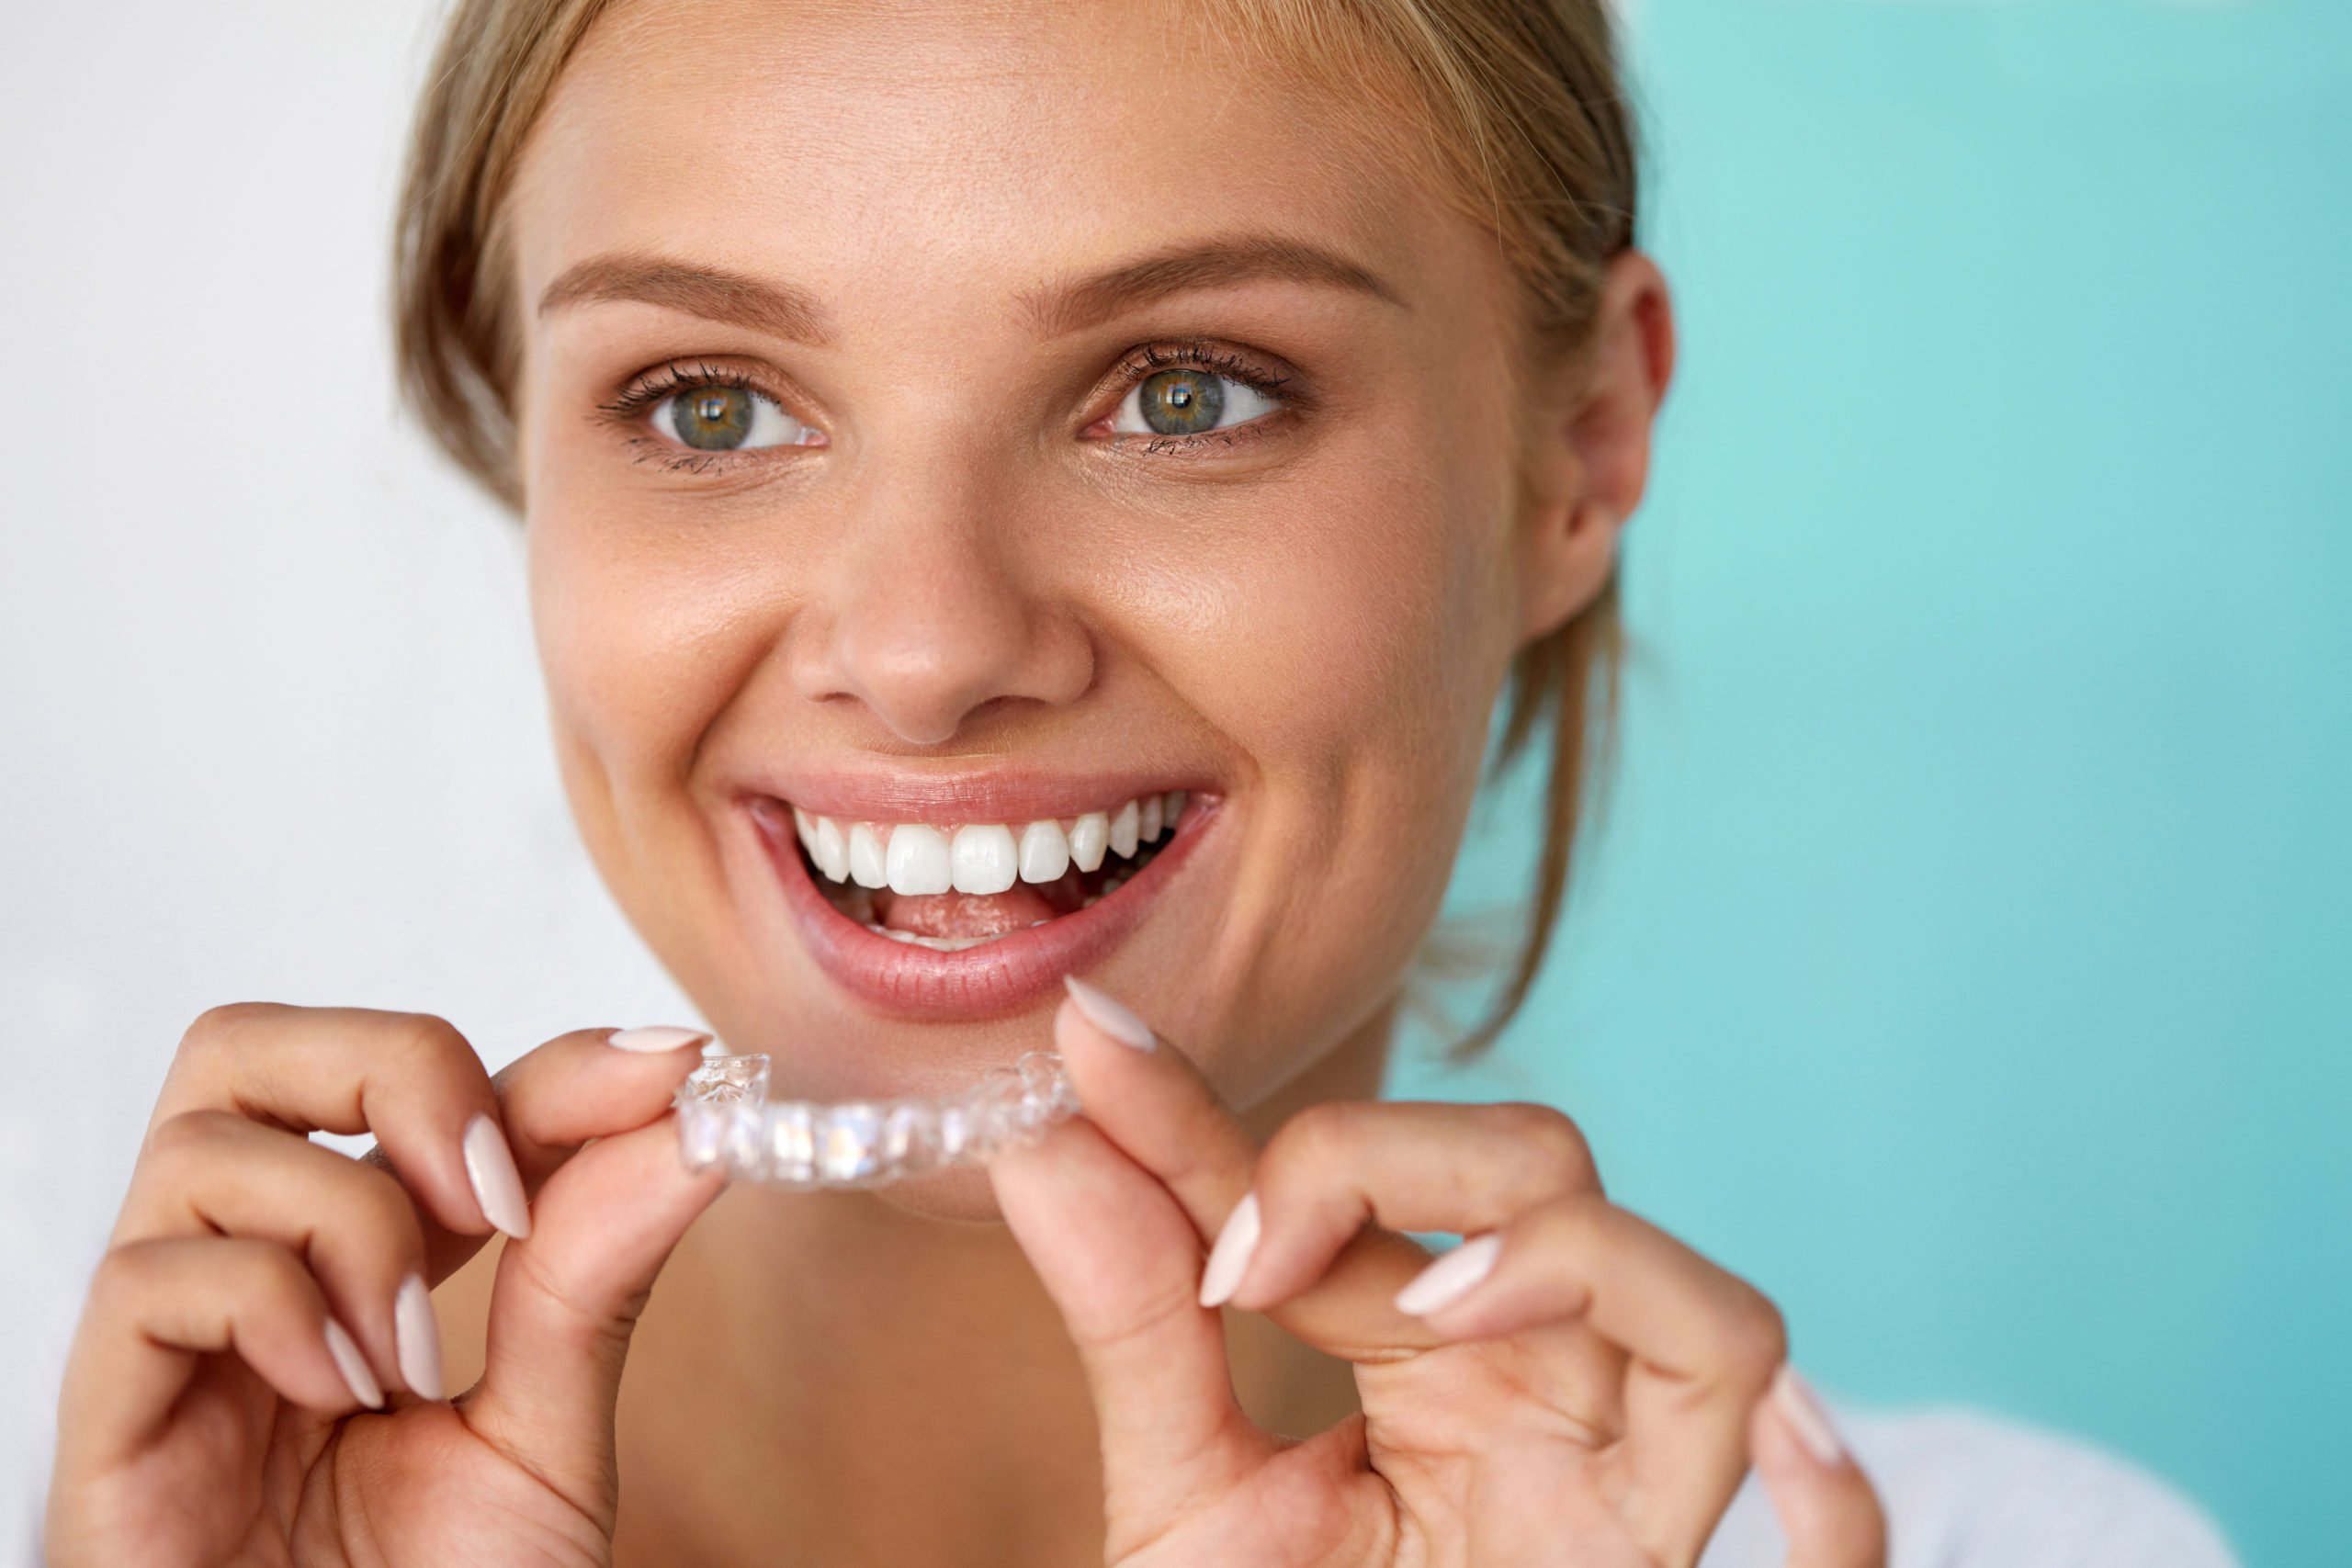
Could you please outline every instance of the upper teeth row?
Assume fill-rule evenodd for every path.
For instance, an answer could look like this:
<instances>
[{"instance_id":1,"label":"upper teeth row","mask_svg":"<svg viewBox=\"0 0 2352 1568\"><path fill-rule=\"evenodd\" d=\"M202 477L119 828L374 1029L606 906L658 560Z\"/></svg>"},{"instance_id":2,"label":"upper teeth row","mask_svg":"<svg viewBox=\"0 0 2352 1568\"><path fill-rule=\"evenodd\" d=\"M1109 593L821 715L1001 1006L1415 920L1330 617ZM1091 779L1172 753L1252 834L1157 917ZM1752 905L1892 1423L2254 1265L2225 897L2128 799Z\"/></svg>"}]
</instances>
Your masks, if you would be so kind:
<instances>
[{"instance_id":1,"label":"upper teeth row","mask_svg":"<svg viewBox=\"0 0 2352 1568\"><path fill-rule=\"evenodd\" d=\"M1184 807L1184 790L1142 795L1112 811L1082 814L1067 824L1048 818L1017 828L1001 824L969 824L950 830L927 824L849 822L792 808L799 840L827 879L907 895L1003 893L1018 880L1043 884L1059 879L1073 863L1084 873L1098 869L1108 850L1125 857L1172 829Z\"/></svg>"}]
</instances>

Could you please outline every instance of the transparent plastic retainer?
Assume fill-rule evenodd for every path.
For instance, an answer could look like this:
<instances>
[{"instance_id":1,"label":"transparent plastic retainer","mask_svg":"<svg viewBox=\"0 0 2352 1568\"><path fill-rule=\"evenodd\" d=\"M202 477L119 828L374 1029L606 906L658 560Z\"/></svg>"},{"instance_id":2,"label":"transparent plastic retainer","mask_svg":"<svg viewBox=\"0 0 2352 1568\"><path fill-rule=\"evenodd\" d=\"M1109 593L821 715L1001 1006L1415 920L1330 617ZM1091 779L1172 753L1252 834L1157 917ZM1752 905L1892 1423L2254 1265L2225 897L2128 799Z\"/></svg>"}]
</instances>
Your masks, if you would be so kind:
<instances>
[{"instance_id":1,"label":"transparent plastic retainer","mask_svg":"<svg viewBox=\"0 0 2352 1568\"><path fill-rule=\"evenodd\" d=\"M674 1096L682 1159L690 1171L723 1168L731 1178L798 1189L872 1188L947 1167L979 1165L1002 1150L1033 1143L1051 1125L1077 1111L1079 1102L1057 1054L1040 1051L989 1071L972 1089L956 1096L832 1103L767 1100L770 1056L756 1054L707 1056Z\"/></svg>"}]
</instances>

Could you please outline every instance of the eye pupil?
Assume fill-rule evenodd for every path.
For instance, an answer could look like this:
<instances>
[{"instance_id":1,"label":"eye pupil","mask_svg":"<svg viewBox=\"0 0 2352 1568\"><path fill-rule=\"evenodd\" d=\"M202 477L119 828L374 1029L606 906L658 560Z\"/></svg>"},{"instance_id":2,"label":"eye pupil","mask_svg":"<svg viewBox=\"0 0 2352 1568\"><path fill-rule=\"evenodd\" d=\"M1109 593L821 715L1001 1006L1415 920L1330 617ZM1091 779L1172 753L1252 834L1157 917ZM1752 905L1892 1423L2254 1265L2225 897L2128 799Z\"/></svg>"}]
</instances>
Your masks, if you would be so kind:
<instances>
[{"instance_id":1,"label":"eye pupil","mask_svg":"<svg viewBox=\"0 0 2352 1568\"><path fill-rule=\"evenodd\" d=\"M727 450L738 446L748 437L754 410L751 392L743 388L706 387L680 399L671 423L681 442L704 450Z\"/></svg>"},{"instance_id":2,"label":"eye pupil","mask_svg":"<svg viewBox=\"0 0 2352 1568\"><path fill-rule=\"evenodd\" d=\"M1193 434L1215 428L1224 407L1222 378L1205 372L1189 369L1172 369L1158 372L1141 382L1139 403L1144 422L1156 433L1166 434Z\"/></svg>"}]
</instances>

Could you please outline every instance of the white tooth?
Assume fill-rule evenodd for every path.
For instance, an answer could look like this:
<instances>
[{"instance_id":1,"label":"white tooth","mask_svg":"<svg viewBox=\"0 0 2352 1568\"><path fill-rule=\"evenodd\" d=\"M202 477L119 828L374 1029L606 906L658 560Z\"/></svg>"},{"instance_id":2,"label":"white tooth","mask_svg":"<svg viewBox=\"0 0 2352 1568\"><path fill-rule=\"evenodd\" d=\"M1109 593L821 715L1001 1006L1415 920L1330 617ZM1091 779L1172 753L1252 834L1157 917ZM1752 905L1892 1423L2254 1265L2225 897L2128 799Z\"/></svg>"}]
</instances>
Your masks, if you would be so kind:
<instances>
[{"instance_id":1,"label":"white tooth","mask_svg":"<svg viewBox=\"0 0 2352 1568\"><path fill-rule=\"evenodd\" d=\"M830 817L820 817L815 819L814 840L810 852L820 870L829 880L839 884L847 877L848 859L844 836L838 822Z\"/></svg>"},{"instance_id":2,"label":"white tooth","mask_svg":"<svg viewBox=\"0 0 2352 1568\"><path fill-rule=\"evenodd\" d=\"M1140 798L1139 807L1138 834L1141 842L1148 843L1156 842L1161 833L1164 802L1161 796L1156 793Z\"/></svg>"},{"instance_id":3,"label":"white tooth","mask_svg":"<svg viewBox=\"0 0 2352 1568\"><path fill-rule=\"evenodd\" d=\"M1164 818L1165 826L1172 832L1182 815L1187 797L1185 790L1174 790L1167 793Z\"/></svg>"},{"instance_id":4,"label":"white tooth","mask_svg":"<svg viewBox=\"0 0 2352 1568\"><path fill-rule=\"evenodd\" d=\"M1012 835L1005 825L973 825L962 826L955 835L951 848L953 882L956 891L975 895L991 895L1007 891L1017 880L1017 852Z\"/></svg>"},{"instance_id":5,"label":"white tooth","mask_svg":"<svg viewBox=\"0 0 2352 1568\"><path fill-rule=\"evenodd\" d=\"M813 854L815 842L813 821L802 808L796 806L791 808L797 834L801 844Z\"/></svg>"},{"instance_id":6,"label":"white tooth","mask_svg":"<svg viewBox=\"0 0 2352 1568\"><path fill-rule=\"evenodd\" d=\"M1069 853L1074 863L1083 872L1093 872L1102 864L1108 843L1109 824L1105 813L1095 812L1082 815L1076 819L1069 834Z\"/></svg>"},{"instance_id":7,"label":"white tooth","mask_svg":"<svg viewBox=\"0 0 2352 1568\"><path fill-rule=\"evenodd\" d=\"M888 884L896 894L915 896L949 892L952 885L950 851L947 838L937 829L922 824L899 824L893 829L888 839L886 861Z\"/></svg>"},{"instance_id":8,"label":"white tooth","mask_svg":"<svg viewBox=\"0 0 2352 1568\"><path fill-rule=\"evenodd\" d=\"M848 866L851 878L859 886L869 888L879 888L888 885L884 842L872 825L862 822L853 825L848 837Z\"/></svg>"},{"instance_id":9,"label":"white tooth","mask_svg":"<svg viewBox=\"0 0 2352 1568\"><path fill-rule=\"evenodd\" d=\"M1109 823L1109 844L1112 851L1123 857L1133 856L1138 842L1139 813L1136 801L1130 800L1122 807Z\"/></svg>"},{"instance_id":10,"label":"white tooth","mask_svg":"<svg viewBox=\"0 0 2352 1568\"><path fill-rule=\"evenodd\" d=\"M1029 823L1023 829L1019 840L1019 866L1021 880L1030 883L1050 883L1065 874L1071 858L1071 843L1056 820L1046 819Z\"/></svg>"}]
</instances>

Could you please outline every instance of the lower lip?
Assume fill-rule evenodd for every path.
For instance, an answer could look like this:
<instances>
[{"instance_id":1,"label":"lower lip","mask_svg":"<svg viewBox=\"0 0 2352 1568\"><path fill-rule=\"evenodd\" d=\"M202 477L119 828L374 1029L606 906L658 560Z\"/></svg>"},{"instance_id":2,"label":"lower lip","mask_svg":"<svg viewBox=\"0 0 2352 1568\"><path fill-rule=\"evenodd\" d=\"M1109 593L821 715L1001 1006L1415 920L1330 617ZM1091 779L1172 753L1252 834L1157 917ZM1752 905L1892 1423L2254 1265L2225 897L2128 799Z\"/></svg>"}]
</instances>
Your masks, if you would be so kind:
<instances>
[{"instance_id":1,"label":"lower lip","mask_svg":"<svg viewBox=\"0 0 2352 1568\"><path fill-rule=\"evenodd\" d=\"M814 883L787 820L779 834L747 811L747 817L782 882L785 898L810 953L830 977L857 998L886 1011L933 1020L976 1020L1017 1010L1060 987L1064 976L1090 966L1105 957L1148 914L1217 813L1216 801L1197 795L1188 802L1182 828L1139 873L1090 907L974 947L947 953L879 936L841 912Z\"/></svg>"}]
</instances>

